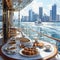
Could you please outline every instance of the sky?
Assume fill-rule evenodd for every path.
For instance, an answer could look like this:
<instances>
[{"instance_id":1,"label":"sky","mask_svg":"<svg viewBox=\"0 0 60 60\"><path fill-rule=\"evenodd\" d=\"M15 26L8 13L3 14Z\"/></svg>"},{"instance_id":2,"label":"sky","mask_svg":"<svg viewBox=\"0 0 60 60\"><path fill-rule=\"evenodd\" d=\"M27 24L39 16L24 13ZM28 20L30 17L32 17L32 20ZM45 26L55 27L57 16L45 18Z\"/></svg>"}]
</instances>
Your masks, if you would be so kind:
<instances>
[{"instance_id":1,"label":"sky","mask_svg":"<svg viewBox=\"0 0 60 60\"><path fill-rule=\"evenodd\" d=\"M52 5L56 4L57 6L57 14L59 14L60 16L60 0L33 0L32 3L31 3L25 7L25 8L20 11L20 17L24 16L28 16L28 13L31 8L35 13L37 13L38 15L39 11L39 7L43 7L43 13L44 13L49 16L50 14L50 10L52 9ZM18 17L18 13L14 13L16 14L16 17Z\"/></svg>"}]
</instances>

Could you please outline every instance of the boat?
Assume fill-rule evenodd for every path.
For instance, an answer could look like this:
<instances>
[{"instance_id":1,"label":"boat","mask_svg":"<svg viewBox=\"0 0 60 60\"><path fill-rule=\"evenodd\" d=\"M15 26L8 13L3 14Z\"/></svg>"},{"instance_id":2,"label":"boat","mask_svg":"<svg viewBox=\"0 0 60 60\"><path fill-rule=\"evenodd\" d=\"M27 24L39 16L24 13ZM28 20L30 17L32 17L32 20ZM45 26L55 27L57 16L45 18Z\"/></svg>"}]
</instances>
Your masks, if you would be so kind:
<instances>
[{"instance_id":1,"label":"boat","mask_svg":"<svg viewBox=\"0 0 60 60\"><path fill-rule=\"evenodd\" d=\"M39 25L38 26L42 24L42 23L41 19L37 19L39 20L35 21L35 25Z\"/></svg>"}]
</instances>

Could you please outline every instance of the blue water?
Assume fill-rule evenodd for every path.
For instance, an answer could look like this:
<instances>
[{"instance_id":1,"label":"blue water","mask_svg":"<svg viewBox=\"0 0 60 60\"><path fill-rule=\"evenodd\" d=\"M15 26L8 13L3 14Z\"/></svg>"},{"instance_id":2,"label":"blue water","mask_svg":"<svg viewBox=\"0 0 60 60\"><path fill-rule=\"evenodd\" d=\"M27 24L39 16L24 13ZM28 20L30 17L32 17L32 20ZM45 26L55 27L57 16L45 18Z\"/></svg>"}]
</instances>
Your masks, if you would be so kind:
<instances>
[{"instance_id":1,"label":"blue water","mask_svg":"<svg viewBox=\"0 0 60 60\"><path fill-rule=\"evenodd\" d=\"M35 22L21 22L20 24L20 28L21 27L31 28L37 31L38 32L43 31L44 33L56 38L60 39L60 22L42 22L43 25L41 26L43 27L37 26L33 23ZM14 22L13 21L13 26L16 27L18 27L19 26L18 21ZM0 22L0 28L2 28L2 22Z\"/></svg>"},{"instance_id":2,"label":"blue water","mask_svg":"<svg viewBox=\"0 0 60 60\"><path fill-rule=\"evenodd\" d=\"M43 24L41 28L39 27L41 26L37 26L33 23L35 22L21 22L20 24L20 28L21 27L31 28L39 32L40 32L40 30L44 31L45 34L49 34L48 33L52 36L56 38L59 38L60 40L60 22L42 22L42 24ZM18 27L19 26L18 22L14 22L16 23L13 23L15 27Z\"/></svg>"}]
</instances>

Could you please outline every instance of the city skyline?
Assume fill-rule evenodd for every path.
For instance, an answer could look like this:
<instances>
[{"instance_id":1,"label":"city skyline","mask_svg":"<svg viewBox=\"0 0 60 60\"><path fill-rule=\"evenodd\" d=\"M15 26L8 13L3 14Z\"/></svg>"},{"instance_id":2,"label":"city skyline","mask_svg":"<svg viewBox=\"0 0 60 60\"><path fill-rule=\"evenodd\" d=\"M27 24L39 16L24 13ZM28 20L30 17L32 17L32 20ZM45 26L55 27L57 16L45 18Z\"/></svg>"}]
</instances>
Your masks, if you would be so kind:
<instances>
[{"instance_id":1,"label":"city skyline","mask_svg":"<svg viewBox=\"0 0 60 60\"><path fill-rule=\"evenodd\" d=\"M50 11L50 16L49 16L43 12L43 7L39 7L39 13L38 14L36 13L31 9L29 10L28 15L29 16L25 16L23 15L21 19L22 22L35 22L35 21L39 19L37 18L41 19L42 22L49 22L54 21L52 22L59 21L60 21L60 15L58 15L56 11L57 11L57 7L55 3L53 6L52 4L52 7Z\"/></svg>"},{"instance_id":2,"label":"city skyline","mask_svg":"<svg viewBox=\"0 0 60 60\"><path fill-rule=\"evenodd\" d=\"M43 7L43 12L49 16L50 14L50 12L52 5L56 4L57 6L57 14L60 14L60 7L59 9L60 5L59 0L33 0L33 2L23 9L20 13L20 17L22 17L22 15L26 16L27 15L28 17L28 11L31 9L36 13L38 14L39 13L38 9L39 7Z\"/></svg>"}]
</instances>

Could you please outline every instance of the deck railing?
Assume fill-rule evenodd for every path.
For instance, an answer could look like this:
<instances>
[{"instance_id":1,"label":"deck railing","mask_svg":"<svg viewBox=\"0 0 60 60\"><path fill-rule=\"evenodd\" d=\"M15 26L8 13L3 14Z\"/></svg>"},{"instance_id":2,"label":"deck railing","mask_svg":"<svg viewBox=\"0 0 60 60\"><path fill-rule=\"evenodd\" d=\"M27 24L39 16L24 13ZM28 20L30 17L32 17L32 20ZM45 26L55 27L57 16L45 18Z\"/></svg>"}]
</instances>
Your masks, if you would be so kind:
<instances>
[{"instance_id":1,"label":"deck railing","mask_svg":"<svg viewBox=\"0 0 60 60\"><path fill-rule=\"evenodd\" d=\"M41 33L43 32L38 32L33 29L29 28L23 28L22 27L22 31L24 29L24 31L26 34L30 31L29 30L33 32L35 32L40 35L44 36L56 41L60 42L60 39L50 36L46 34Z\"/></svg>"}]
</instances>

